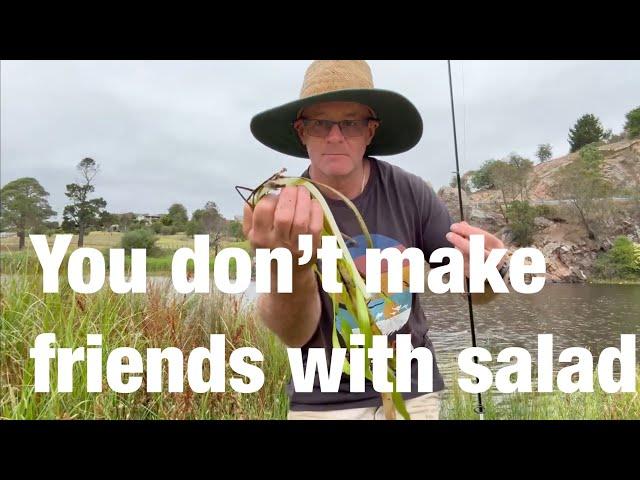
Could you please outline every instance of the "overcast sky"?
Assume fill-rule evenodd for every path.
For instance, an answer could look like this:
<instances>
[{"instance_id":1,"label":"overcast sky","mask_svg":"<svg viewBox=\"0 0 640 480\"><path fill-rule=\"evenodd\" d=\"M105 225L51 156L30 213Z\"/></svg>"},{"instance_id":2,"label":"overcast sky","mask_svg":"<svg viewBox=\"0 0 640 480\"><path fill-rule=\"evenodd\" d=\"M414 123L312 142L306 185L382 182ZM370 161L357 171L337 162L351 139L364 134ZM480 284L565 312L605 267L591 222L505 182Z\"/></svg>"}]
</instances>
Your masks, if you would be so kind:
<instances>
[{"instance_id":1,"label":"overcast sky","mask_svg":"<svg viewBox=\"0 0 640 480\"><path fill-rule=\"evenodd\" d=\"M284 166L290 175L298 175L306 168L308 160L285 156L268 149L252 137L248 124L255 113L297 98L308 61L2 61L1 66L1 185L20 177L36 177L50 194L50 203L60 220L65 203L65 185L78 179L75 167L85 156L95 159L102 167L96 182L96 195L104 197L110 212L162 213L175 201L185 205L190 214L212 199L228 219L242 212L242 202L233 185L254 186ZM463 172L477 167L488 158L501 158L513 151L533 159L538 143L552 143L554 157L568 153L567 132L582 114L593 113L616 134L622 130L625 113L640 105L640 61L453 61L452 65L461 168ZM375 87L398 91L413 101L424 119L424 135L413 150L393 157L379 157L425 178L437 189L448 182L455 165L446 61L370 61Z\"/></svg>"}]
</instances>

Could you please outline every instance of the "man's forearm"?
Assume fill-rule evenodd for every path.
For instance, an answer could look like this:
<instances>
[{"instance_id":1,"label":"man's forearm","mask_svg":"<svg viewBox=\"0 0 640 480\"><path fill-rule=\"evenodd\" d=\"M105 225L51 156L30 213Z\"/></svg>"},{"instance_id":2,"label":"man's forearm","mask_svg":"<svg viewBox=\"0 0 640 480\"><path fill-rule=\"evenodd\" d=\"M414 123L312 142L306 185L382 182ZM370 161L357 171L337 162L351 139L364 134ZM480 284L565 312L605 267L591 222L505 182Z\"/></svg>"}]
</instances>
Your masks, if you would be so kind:
<instances>
[{"instance_id":1,"label":"man's forearm","mask_svg":"<svg viewBox=\"0 0 640 480\"><path fill-rule=\"evenodd\" d=\"M311 268L295 273L292 284L293 293L265 293L260 295L257 300L258 314L265 325L271 330L289 347L301 347L309 340L315 331L319 322L321 311L320 297L317 286L315 274ZM275 273L272 277L272 285L277 285L277 278Z\"/></svg>"}]
</instances>

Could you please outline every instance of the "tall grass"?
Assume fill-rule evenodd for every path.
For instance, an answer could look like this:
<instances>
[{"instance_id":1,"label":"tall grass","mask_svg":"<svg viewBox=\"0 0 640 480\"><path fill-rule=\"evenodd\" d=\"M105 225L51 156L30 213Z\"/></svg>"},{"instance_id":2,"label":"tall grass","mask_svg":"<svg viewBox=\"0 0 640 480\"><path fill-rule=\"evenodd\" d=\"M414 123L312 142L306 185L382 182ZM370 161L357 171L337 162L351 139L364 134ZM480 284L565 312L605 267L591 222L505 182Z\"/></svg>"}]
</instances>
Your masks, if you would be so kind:
<instances>
[{"instance_id":1,"label":"tall grass","mask_svg":"<svg viewBox=\"0 0 640 480\"><path fill-rule=\"evenodd\" d=\"M20 419L51 419L55 418L104 419L286 419L288 403L284 390L289 374L286 351L277 338L257 321L254 307L239 297L217 293L202 295L178 295L171 286L149 282L147 294L116 295L106 288L93 295L77 294L61 278L59 294L42 294L42 276L25 274L26 266L0 279L0 417ZM264 354L264 362L258 364L265 374L264 386L254 394L238 394L229 386L228 380L237 375L226 366L226 392L199 394L192 392L185 376L183 393L167 393L166 370L163 374L163 393L148 393L144 382L139 390L130 394L113 393L103 374L103 392L87 394L86 367L84 362L74 364L73 393L57 393L56 361L51 362L51 393L34 392L34 362L28 355L37 335L44 332L55 332L58 347L74 348L86 345L86 334L102 333L103 367L109 353L120 346L134 347L144 356L147 348L179 347L183 352L185 372L188 353L198 346L209 346L209 333L225 334L227 358L234 349L252 345ZM601 391L596 380L596 392L566 395L560 392L496 395L493 390L483 394L487 419L640 419L640 398L638 393L608 394ZM461 390L454 380L442 402L441 419L475 419L475 396Z\"/></svg>"},{"instance_id":2,"label":"tall grass","mask_svg":"<svg viewBox=\"0 0 640 480\"><path fill-rule=\"evenodd\" d=\"M577 392L568 394L555 390L549 393L531 392L524 392L509 394L500 394L493 388L481 394L485 410L485 419L552 420L593 420L640 419L640 396L637 391L633 393L606 393L600 388L596 371L594 375L594 392ZM477 395L468 393L462 390L455 378L441 406L441 418L450 419L479 419L478 415L474 410L477 404ZM636 385L640 385L640 368L636 378Z\"/></svg>"},{"instance_id":3,"label":"tall grass","mask_svg":"<svg viewBox=\"0 0 640 480\"><path fill-rule=\"evenodd\" d=\"M31 419L72 418L125 419L258 419L285 418L288 405L284 390L288 364L285 352L276 339L257 322L251 306L244 305L240 298L221 294L184 296L175 294L172 288L149 284L148 294L117 295L105 289L93 295L78 294L65 285L58 294L41 294L41 277L16 275L2 280L0 351L0 417L5 418ZM125 346L135 348L144 355L147 348L179 347L184 353L185 371L188 352L198 346L209 346L209 333L224 333L227 341L226 356L239 347L252 346L264 353L265 359L260 366L265 374L265 385L256 394L238 394L227 385L227 392L198 394L192 392L185 377L183 393L148 393L144 384L137 392L120 395L109 388L104 374L103 393L87 393L85 362L74 364L73 393L57 393L56 362L52 362L51 393L35 393L34 388L34 362L28 356L37 334L54 331L59 348L86 346L86 334L102 333L103 365L112 349ZM237 376L227 365L226 379ZM168 390L165 382L162 390Z\"/></svg>"}]
</instances>

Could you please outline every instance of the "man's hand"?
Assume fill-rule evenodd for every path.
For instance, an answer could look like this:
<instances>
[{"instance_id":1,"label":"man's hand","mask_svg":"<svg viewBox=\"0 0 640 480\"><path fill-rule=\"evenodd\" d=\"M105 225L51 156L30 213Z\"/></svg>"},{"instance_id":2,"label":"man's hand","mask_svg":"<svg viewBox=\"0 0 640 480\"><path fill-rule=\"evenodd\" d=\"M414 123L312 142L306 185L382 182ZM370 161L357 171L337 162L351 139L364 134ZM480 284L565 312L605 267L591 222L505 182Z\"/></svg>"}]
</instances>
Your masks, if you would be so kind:
<instances>
[{"instance_id":1,"label":"man's hand","mask_svg":"<svg viewBox=\"0 0 640 480\"><path fill-rule=\"evenodd\" d=\"M286 187L277 195L267 195L258 202L253 210L246 204L244 208L243 231L253 248L266 248L273 249L281 247L289 249L293 257L293 292L284 294L274 293L261 294L257 301L258 316L268 328L272 331L289 347L300 347L306 344L316 331L321 315L321 302L315 273L312 269L313 260L299 267L297 260L302 254L298 247L298 235L303 234L312 234L313 258L319 246L323 223L323 212L318 200L312 200L309 191L303 187ZM272 286L277 282L275 262L272 262Z\"/></svg>"},{"instance_id":2,"label":"man's hand","mask_svg":"<svg viewBox=\"0 0 640 480\"><path fill-rule=\"evenodd\" d=\"M451 224L450 232L446 236L448 241L457 249L462 252L464 259L464 269L466 277L469 278L469 259L470 243L469 239L470 235L484 235L485 259L489 256L491 250L497 248L504 248L504 243L495 236L479 228L471 226L465 221L458 223ZM498 269L503 265L506 259L503 259L498 265Z\"/></svg>"},{"instance_id":3,"label":"man's hand","mask_svg":"<svg viewBox=\"0 0 640 480\"><path fill-rule=\"evenodd\" d=\"M294 259L293 268L294 274L300 269L305 269L311 266L314 262L309 262L298 268L297 259L303 254L298 249L298 234L311 234L313 239L313 249L314 255L320 245L320 239L323 223L323 212L321 206L317 200L312 200L309 192L306 188L289 186L282 189L279 195L267 195L258 202L253 210L245 203L243 221L243 232L253 248L267 248L272 249L283 247L290 250Z\"/></svg>"}]
</instances>

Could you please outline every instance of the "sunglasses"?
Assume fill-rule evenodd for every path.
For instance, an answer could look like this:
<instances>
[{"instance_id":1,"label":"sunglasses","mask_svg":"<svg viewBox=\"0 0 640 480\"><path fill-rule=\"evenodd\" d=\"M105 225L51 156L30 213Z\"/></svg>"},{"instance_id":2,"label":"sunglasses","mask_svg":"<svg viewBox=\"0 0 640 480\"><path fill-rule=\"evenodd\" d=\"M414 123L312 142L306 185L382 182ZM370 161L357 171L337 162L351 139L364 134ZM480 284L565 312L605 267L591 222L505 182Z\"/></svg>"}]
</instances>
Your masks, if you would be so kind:
<instances>
[{"instance_id":1,"label":"sunglasses","mask_svg":"<svg viewBox=\"0 0 640 480\"><path fill-rule=\"evenodd\" d=\"M359 137L365 134L370 121L374 121L380 123L379 119L370 117L370 118L358 120L349 120L335 121L319 119L312 119L302 118L295 121L294 125L301 120L305 133L311 136L324 138L324 137L328 136L334 125L338 125L343 136L348 137Z\"/></svg>"}]
</instances>

